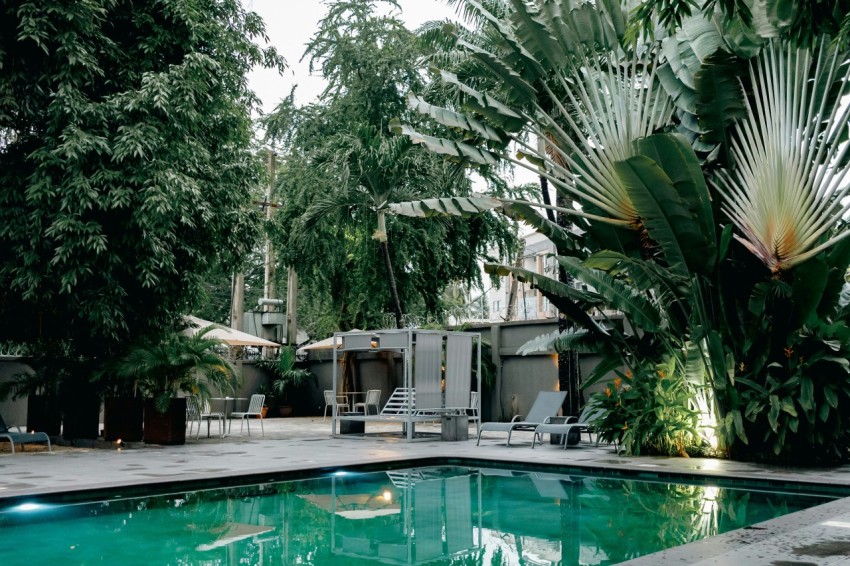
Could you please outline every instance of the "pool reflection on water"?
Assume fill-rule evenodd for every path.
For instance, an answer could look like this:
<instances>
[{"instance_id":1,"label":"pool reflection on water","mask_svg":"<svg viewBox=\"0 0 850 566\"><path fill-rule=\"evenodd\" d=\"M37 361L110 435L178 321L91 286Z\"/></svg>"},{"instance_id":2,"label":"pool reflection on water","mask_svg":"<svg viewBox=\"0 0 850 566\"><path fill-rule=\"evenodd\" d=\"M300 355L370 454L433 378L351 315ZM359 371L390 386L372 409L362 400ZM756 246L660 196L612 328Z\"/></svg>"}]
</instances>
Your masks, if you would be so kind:
<instances>
[{"instance_id":1,"label":"pool reflection on water","mask_svg":"<svg viewBox=\"0 0 850 566\"><path fill-rule=\"evenodd\" d=\"M42 563L259 564L611 564L770 519L831 500L831 496L646 481L583 475L462 467L431 467L386 472L340 473L310 479L69 505L21 505L0 509L0 553L4 565L32 563L35 552Z\"/></svg>"}]
</instances>

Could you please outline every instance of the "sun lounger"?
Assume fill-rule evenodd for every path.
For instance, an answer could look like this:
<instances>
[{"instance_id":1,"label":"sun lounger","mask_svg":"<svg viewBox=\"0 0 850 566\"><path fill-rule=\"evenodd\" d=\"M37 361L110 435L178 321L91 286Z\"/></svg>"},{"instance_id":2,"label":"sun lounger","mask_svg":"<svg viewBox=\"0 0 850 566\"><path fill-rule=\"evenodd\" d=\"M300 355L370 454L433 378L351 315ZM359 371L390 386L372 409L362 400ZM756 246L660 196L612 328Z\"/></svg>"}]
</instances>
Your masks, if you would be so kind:
<instances>
[{"instance_id":1,"label":"sun lounger","mask_svg":"<svg viewBox=\"0 0 850 566\"><path fill-rule=\"evenodd\" d=\"M506 446L509 446L512 433L518 430L534 432L539 425L549 422L550 418L556 416L566 397L566 392L545 392L539 393L524 421L519 414L510 422L503 423L499 422L489 422L481 424L476 445L480 444L481 434L486 431L507 432Z\"/></svg>"},{"instance_id":2,"label":"sun lounger","mask_svg":"<svg viewBox=\"0 0 850 566\"><path fill-rule=\"evenodd\" d=\"M572 445L578 443L578 439L574 442L570 442L570 436L573 431L577 431L578 435L571 437L580 439L580 435L585 432L589 433L589 427L584 423L580 423L576 417L567 417L566 422L560 423L552 422L542 423L535 428L535 433L532 442L532 448L534 448L538 438L542 444L543 434L557 434L562 435L561 442L565 450L568 444Z\"/></svg>"},{"instance_id":3,"label":"sun lounger","mask_svg":"<svg viewBox=\"0 0 850 566\"><path fill-rule=\"evenodd\" d=\"M591 407L586 407L578 418L572 416L563 418L563 423L550 422L539 425L535 431L535 435L532 444L533 449L537 440L542 443L543 434L557 434L562 435L561 442L565 450L568 445L574 445L579 443L582 433L588 434L588 442L592 442L592 423L599 411ZM573 443L570 438L573 431L577 431L577 434L573 434L571 438L576 439Z\"/></svg>"},{"instance_id":4,"label":"sun lounger","mask_svg":"<svg viewBox=\"0 0 850 566\"><path fill-rule=\"evenodd\" d=\"M18 444L24 445L30 443L47 443L49 452L53 452L49 436L43 432L33 432L29 433L12 431L5 423L1 415L0 417L0 439L6 439L10 442L12 455L15 453L15 445Z\"/></svg>"}]
</instances>

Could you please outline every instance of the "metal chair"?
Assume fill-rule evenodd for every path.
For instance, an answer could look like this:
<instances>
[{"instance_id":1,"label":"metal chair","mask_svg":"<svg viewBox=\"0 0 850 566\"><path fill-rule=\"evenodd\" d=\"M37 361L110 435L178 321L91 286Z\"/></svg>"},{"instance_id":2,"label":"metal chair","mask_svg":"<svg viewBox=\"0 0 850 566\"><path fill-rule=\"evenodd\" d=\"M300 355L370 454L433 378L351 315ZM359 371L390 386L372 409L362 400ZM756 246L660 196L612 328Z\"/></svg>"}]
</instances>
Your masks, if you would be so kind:
<instances>
[{"instance_id":1,"label":"metal chair","mask_svg":"<svg viewBox=\"0 0 850 566\"><path fill-rule=\"evenodd\" d=\"M470 404L468 410L470 418L474 421L480 420L480 394L476 391L472 391L470 394Z\"/></svg>"},{"instance_id":2,"label":"metal chair","mask_svg":"<svg viewBox=\"0 0 850 566\"><path fill-rule=\"evenodd\" d=\"M364 415L369 415L368 407L373 406L375 407L376 415L380 413L380 403L381 391L380 389L367 390L364 402L358 402L353 405L353 412L359 412L357 407L362 407Z\"/></svg>"},{"instance_id":3,"label":"metal chair","mask_svg":"<svg viewBox=\"0 0 850 566\"><path fill-rule=\"evenodd\" d=\"M240 437L242 434L242 430L247 420L248 426L248 433L250 437L250 418L254 417L260 420L262 435L264 438L264 432L262 414L262 410L265 400L265 395L261 394L253 394L250 399L248 410L240 412L231 412L228 428L228 434L232 426L232 418L238 418L241 420L240 429Z\"/></svg>"},{"instance_id":4,"label":"metal chair","mask_svg":"<svg viewBox=\"0 0 850 566\"><path fill-rule=\"evenodd\" d=\"M333 406L335 403L337 406L337 414L343 411L341 408L344 407L344 411L348 411L350 406L347 397L344 395L335 395L333 390L324 390L325 409L324 412L323 420L326 420L328 408Z\"/></svg>"},{"instance_id":5,"label":"metal chair","mask_svg":"<svg viewBox=\"0 0 850 566\"><path fill-rule=\"evenodd\" d=\"M201 424L204 419L207 423L207 437L210 437L211 420L219 420L219 437L224 438L224 414L220 412L212 412L210 409L210 403L206 399L202 404L196 396L187 396L187 420L189 424L188 435L191 436L194 422L197 422L198 428L195 439L199 439Z\"/></svg>"},{"instance_id":6,"label":"metal chair","mask_svg":"<svg viewBox=\"0 0 850 566\"><path fill-rule=\"evenodd\" d=\"M0 417L0 439L6 439L10 442L11 448L11 453L15 454L15 445L20 443L22 451L26 443L39 443L43 442L47 443L48 451L52 453L52 448L49 436L43 432L20 432L20 428L18 425L18 432L12 431L5 423L1 415Z\"/></svg>"}]
</instances>

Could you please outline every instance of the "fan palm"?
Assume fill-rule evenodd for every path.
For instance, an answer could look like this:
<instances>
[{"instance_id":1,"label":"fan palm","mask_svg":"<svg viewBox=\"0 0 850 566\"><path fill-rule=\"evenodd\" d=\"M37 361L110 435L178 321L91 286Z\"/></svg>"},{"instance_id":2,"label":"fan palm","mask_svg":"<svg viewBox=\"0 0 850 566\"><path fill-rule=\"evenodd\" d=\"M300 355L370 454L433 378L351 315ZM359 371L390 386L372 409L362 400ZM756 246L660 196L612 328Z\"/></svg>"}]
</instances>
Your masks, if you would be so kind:
<instances>
[{"instance_id":1,"label":"fan palm","mask_svg":"<svg viewBox=\"0 0 850 566\"><path fill-rule=\"evenodd\" d=\"M752 101L747 100L747 119L735 126L731 153L735 167L721 172L717 187L724 199L724 208L741 233L735 237L773 272L785 271L805 261L849 235L848 231L835 231L850 207L847 158L850 145L844 142L850 106L844 99L850 90L850 63L845 52L834 49L824 39L816 49L796 48L777 42L772 42L750 66L749 72L753 90Z\"/></svg>"},{"instance_id":2,"label":"fan palm","mask_svg":"<svg viewBox=\"0 0 850 566\"><path fill-rule=\"evenodd\" d=\"M668 124L673 111L673 101L661 87L657 74L659 51L643 44L624 65L623 51L618 41L623 32L621 9L609 3L559 2L544 7L515 1L502 21L479 3L468 1L465 8L476 13L487 26L478 45L461 39L457 43L475 59L490 81L502 86L494 95L478 90L452 72L442 71L439 78L457 91L462 105L479 116L436 107L417 97L410 97L411 106L448 127L466 133L464 142L421 135L409 126L397 124L396 129L437 152L480 165L489 165L503 159L544 177L558 189L586 206L586 210L555 208L560 212L634 229L642 226L627 192L615 173L614 164L635 155L634 143ZM515 158L502 151L511 141L521 150ZM528 142L529 135L546 143Z\"/></svg>"}]
</instances>

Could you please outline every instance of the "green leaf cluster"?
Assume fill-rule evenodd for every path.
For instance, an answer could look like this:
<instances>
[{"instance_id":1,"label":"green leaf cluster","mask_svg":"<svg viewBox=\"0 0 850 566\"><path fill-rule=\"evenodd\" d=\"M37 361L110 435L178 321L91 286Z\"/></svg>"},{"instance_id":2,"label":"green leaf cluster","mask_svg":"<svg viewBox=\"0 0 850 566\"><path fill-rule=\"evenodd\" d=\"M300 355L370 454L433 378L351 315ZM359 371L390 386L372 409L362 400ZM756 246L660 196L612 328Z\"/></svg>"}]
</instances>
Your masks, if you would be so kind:
<instances>
[{"instance_id":1,"label":"green leaf cluster","mask_svg":"<svg viewBox=\"0 0 850 566\"><path fill-rule=\"evenodd\" d=\"M281 159L275 196L282 204L275 212L270 232L280 264L297 268L300 288L299 315L313 335L325 335L340 329L384 327L384 313L396 311L439 318L446 312L445 290L448 286L468 287L479 282L478 257L506 258L515 241L510 223L502 217L476 217L466 221L455 218L436 222L393 215L389 203L420 198L438 199L454 195L462 197L455 205L462 206L471 195L472 185L463 168L448 162L390 130L387 116L399 116L418 124L426 121L408 109L407 92L423 89L425 82L418 63L427 48L394 15L380 16L376 3L337 1L328 5L328 12L306 49L310 65L328 80L328 87L318 102L298 108L290 95L265 121L270 142L280 148ZM416 100L423 110L429 102Z\"/></svg>"},{"instance_id":2,"label":"green leaf cluster","mask_svg":"<svg viewBox=\"0 0 850 566\"><path fill-rule=\"evenodd\" d=\"M789 24L816 14L797 3L751 12L739 2L704 3L704 13L691 12L689 2L645 2L644 16L660 7L667 30L626 31L627 14L605 2L485 3L461 2L478 28L452 30L459 41L445 43L439 80L457 95L452 114L416 104L425 115L462 133L445 141L418 136L413 128L399 130L434 151L481 167L489 161L456 144L462 143L536 171L557 189L564 206L507 200L472 206L400 203L392 209L410 215L470 215L475 207L505 212L514 206L531 226L555 236L561 268L583 288L506 265L488 265L491 274L512 275L540 290L577 328L534 340L525 351L574 349L601 353L606 358L587 381L594 383L625 367L641 383L622 391L616 411L605 396L594 399L613 420L601 426L602 434L628 443L630 451L684 446L696 416L717 418L720 443L736 457L774 459L796 464L850 457L850 417L843 407L850 395L845 277L848 268L846 107L838 102L846 93L850 56L845 46L820 32L836 23L819 11L815 37ZM651 374L667 364L682 376L661 386ZM545 220L539 209L554 210L572 225L567 229ZM626 437L623 425L643 414L653 415ZM492 142L509 140L521 149L516 158Z\"/></svg>"},{"instance_id":3,"label":"green leaf cluster","mask_svg":"<svg viewBox=\"0 0 850 566\"><path fill-rule=\"evenodd\" d=\"M97 0L82 2L14 0L0 3L0 182L3 186L0 202L0 336L20 342L47 340L65 342L81 356L99 356L124 349L128 340L160 332L193 307L206 272L218 264L234 266L258 234L258 218L250 203L250 191L259 178L259 165L251 150L251 110L258 101L247 86L246 73L256 64L282 67L284 61L271 49L262 49L254 43L265 36L262 21L235 0L160 0L139 3L120 0Z\"/></svg>"}]
</instances>

